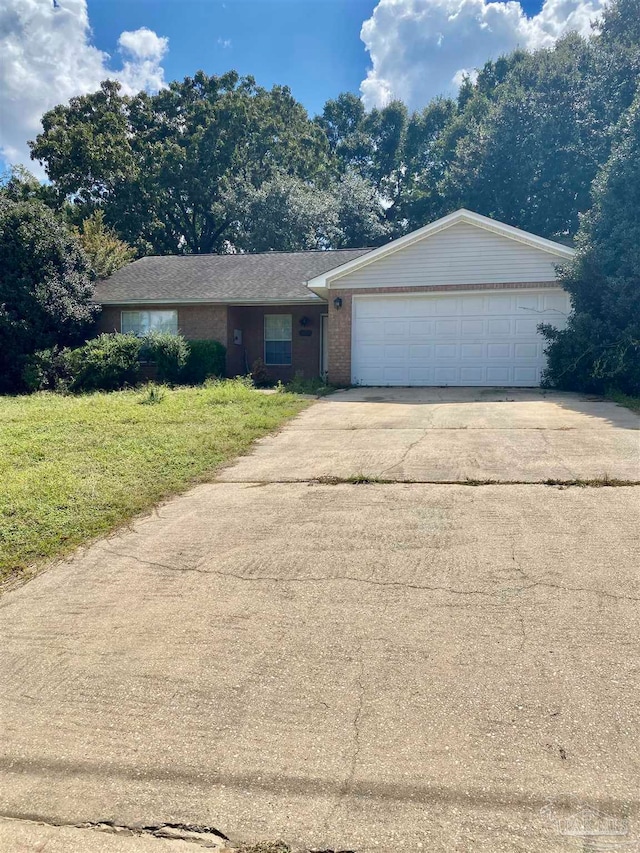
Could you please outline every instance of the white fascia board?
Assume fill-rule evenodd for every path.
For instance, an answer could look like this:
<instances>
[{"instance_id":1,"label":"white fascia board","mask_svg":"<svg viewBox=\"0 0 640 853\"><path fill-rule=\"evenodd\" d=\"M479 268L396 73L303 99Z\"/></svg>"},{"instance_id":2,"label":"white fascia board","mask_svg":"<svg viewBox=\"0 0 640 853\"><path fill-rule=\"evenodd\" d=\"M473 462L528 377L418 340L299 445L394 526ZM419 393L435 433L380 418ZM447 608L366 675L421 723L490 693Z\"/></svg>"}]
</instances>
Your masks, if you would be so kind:
<instances>
[{"instance_id":1,"label":"white fascia board","mask_svg":"<svg viewBox=\"0 0 640 853\"><path fill-rule=\"evenodd\" d=\"M533 247L567 260L571 259L575 253L574 249L465 209L461 209L425 226L373 250L353 260L332 269L308 281L307 286L316 293L330 289L332 282L354 271L377 261L456 224L465 223L473 225Z\"/></svg>"}]
</instances>

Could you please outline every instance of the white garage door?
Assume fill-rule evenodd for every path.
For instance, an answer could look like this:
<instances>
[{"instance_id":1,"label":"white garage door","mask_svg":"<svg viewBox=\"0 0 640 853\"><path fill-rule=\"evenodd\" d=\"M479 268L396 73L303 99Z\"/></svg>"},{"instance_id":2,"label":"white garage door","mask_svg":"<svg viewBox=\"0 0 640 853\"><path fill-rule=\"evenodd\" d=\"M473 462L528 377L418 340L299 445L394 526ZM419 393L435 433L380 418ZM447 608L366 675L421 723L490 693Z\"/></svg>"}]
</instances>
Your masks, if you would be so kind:
<instances>
[{"instance_id":1,"label":"white garage door","mask_svg":"<svg viewBox=\"0 0 640 853\"><path fill-rule=\"evenodd\" d=\"M563 328L569 309L569 296L560 289L531 290L476 293L367 296L357 296L353 298L352 378L353 384L412 386L537 386L545 364L544 341L537 331L538 324L544 322Z\"/></svg>"}]
</instances>

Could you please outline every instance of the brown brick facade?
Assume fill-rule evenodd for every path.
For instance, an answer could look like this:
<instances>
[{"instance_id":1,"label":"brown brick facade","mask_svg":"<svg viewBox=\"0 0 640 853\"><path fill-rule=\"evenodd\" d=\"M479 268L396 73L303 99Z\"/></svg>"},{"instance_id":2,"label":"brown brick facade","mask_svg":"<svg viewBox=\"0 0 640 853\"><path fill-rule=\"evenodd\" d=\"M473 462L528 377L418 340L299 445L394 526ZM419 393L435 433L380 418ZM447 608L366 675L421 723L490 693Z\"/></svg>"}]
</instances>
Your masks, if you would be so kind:
<instances>
[{"instance_id":1,"label":"brown brick facade","mask_svg":"<svg viewBox=\"0 0 640 853\"><path fill-rule=\"evenodd\" d=\"M320 374L321 330L321 315L327 313L327 305L274 305L268 306L237 306L229 307L227 337L229 342L227 352L227 372L228 376L243 375L250 371L253 364L258 358L264 359L264 315L269 314L292 314L292 364L288 366L266 366L270 375L274 380L288 381L298 373L305 378L314 378ZM242 332L242 344L234 344L234 329ZM307 321L304 325L300 322L304 317Z\"/></svg>"},{"instance_id":2,"label":"brown brick facade","mask_svg":"<svg viewBox=\"0 0 640 853\"><path fill-rule=\"evenodd\" d=\"M351 381L352 306L353 296L386 294L467 291L506 290L540 288L558 288L558 282L545 282L525 283L511 283L456 285L442 285L407 287L365 288L352 289L339 287L339 283L334 284L329 292L328 312L329 316L328 336L329 360L329 382L336 385L349 385ZM337 295L342 299L341 309L334 308L333 301Z\"/></svg>"},{"instance_id":3,"label":"brown brick facade","mask_svg":"<svg viewBox=\"0 0 640 853\"><path fill-rule=\"evenodd\" d=\"M98 320L98 332L121 332L121 312L129 310L178 310L178 326L180 334L189 340L216 340L227 347L227 305L200 304L196 305L163 305L144 304L138 305L104 306Z\"/></svg>"}]
</instances>

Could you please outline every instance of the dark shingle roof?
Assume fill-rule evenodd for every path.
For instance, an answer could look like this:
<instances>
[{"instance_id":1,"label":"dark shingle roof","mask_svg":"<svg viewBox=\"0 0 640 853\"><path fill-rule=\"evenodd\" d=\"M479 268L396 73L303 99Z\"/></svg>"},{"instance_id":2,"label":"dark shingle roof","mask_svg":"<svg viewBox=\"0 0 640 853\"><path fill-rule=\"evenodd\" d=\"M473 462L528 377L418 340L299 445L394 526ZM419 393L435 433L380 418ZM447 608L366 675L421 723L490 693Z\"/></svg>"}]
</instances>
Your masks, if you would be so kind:
<instances>
[{"instance_id":1,"label":"dark shingle roof","mask_svg":"<svg viewBox=\"0 0 640 853\"><path fill-rule=\"evenodd\" d=\"M118 271L109 278L96 284L93 300L102 303L114 303L131 301L174 300L178 301L203 300L230 302L315 298L313 293L306 287L305 281L367 253L369 248L327 251L279 252L252 254L161 256L148 256L133 262Z\"/></svg>"}]
</instances>

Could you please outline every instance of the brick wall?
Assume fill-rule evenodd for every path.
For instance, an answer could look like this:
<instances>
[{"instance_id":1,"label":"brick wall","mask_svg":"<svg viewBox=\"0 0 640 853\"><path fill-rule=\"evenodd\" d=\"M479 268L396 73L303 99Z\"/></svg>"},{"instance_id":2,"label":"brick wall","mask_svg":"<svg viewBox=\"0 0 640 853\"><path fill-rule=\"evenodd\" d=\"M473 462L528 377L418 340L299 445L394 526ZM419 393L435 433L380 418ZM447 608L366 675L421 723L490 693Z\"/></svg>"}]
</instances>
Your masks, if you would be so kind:
<instances>
[{"instance_id":1,"label":"brick wall","mask_svg":"<svg viewBox=\"0 0 640 853\"><path fill-rule=\"evenodd\" d=\"M328 332L329 344L329 382L336 385L349 385L351 381L352 304L353 295L400 293L448 292L463 291L506 290L540 288L558 288L558 282L549 282L521 283L514 283L455 285L441 285L410 287L365 288L351 289L339 287L337 283L330 289L328 306L329 322ZM336 309L333 304L336 295L342 297L342 308Z\"/></svg>"},{"instance_id":2,"label":"brick wall","mask_svg":"<svg viewBox=\"0 0 640 853\"><path fill-rule=\"evenodd\" d=\"M206 304L192 305L144 305L104 306L98 320L98 332L121 332L121 310L178 310L178 331L186 338L190 340L216 340L227 347L227 306Z\"/></svg>"},{"instance_id":3,"label":"brick wall","mask_svg":"<svg viewBox=\"0 0 640 853\"><path fill-rule=\"evenodd\" d=\"M321 315L327 313L327 305L293 305L254 306L229 307L227 336L229 342L227 352L227 376L233 376L246 374L258 357L264 359L264 314L292 314L292 364L288 366L266 366L270 375L274 380L288 381L300 372L304 378L314 378L320 374ZM242 331L242 345L232 343L235 329ZM300 322L304 316L309 322L303 326ZM300 331L310 332L311 334L300 335Z\"/></svg>"}]
</instances>

